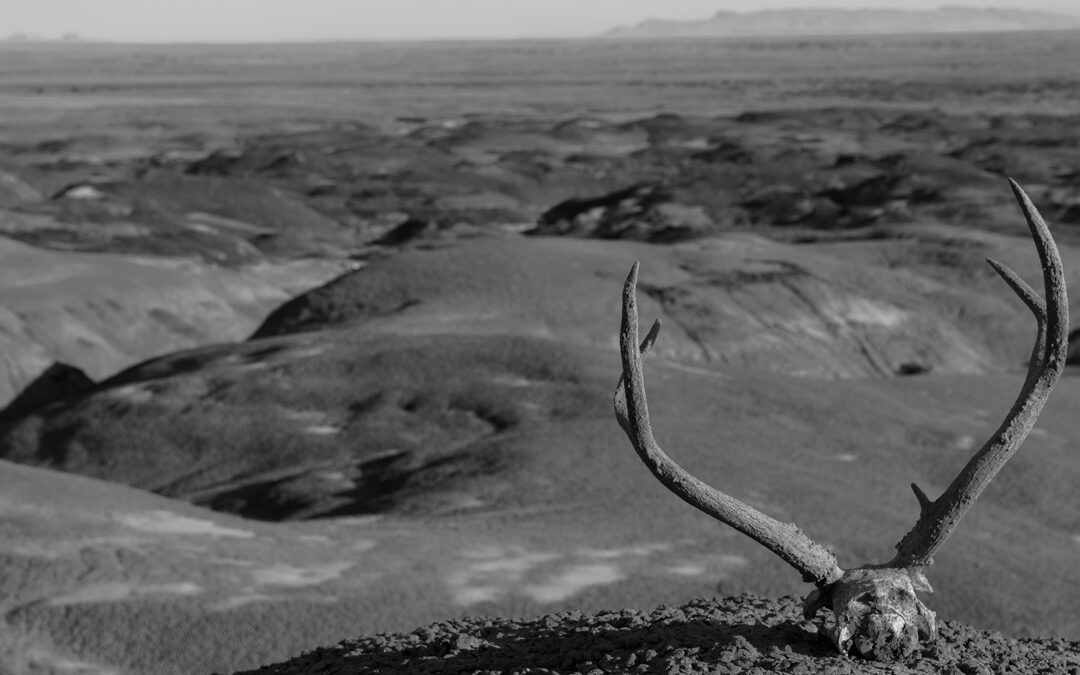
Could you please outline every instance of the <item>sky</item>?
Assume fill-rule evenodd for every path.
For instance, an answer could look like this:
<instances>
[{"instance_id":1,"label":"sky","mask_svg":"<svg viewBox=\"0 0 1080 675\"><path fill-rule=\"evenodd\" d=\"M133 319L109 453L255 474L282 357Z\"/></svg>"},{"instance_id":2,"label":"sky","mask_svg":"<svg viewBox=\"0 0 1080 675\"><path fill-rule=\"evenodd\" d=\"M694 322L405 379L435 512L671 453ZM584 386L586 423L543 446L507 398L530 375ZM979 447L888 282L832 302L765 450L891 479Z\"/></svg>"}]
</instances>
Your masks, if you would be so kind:
<instances>
[{"instance_id":1,"label":"sky","mask_svg":"<svg viewBox=\"0 0 1080 675\"><path fill-rule=\"evenodd\" d=\"M1014 7L1080 13L1080 0L807 0L803 3L796 0L0 0L0 38L18 32L49 38L71 32L90 39L150 42L200 41L215 42L286 41L349 39L393 39L575 37L597 34L615 26L633 24L648 18L703 19L719 11L747 11L801 6L930 9L943 4L953 5Z\"/></svg>"}]
</instances>

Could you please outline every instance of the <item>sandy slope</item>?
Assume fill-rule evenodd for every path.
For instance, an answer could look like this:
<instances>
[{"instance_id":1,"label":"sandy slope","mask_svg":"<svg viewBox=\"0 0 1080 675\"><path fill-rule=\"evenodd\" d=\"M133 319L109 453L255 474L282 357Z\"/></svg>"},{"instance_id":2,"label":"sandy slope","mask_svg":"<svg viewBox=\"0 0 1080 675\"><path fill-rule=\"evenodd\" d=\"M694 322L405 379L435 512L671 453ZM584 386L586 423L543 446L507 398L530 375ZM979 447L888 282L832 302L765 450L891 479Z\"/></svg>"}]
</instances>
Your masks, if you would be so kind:
<instances>
[{"instance_id":1,"label":"sandy slope","mask_svg":"<svg viewBox=\"0 0 1080 675\"><path fill-rule=\"evenodd\" d=\"M55 360L79 367L96 380L142 359L185 347L244 338L262 319L266 313L298 291L319 284L344 269L342 263L299 262L226 269L189 260L45 251L0 237L0 352L4 361L0 381L0 401L7 402Z\"/></svg>"}]
</instances>

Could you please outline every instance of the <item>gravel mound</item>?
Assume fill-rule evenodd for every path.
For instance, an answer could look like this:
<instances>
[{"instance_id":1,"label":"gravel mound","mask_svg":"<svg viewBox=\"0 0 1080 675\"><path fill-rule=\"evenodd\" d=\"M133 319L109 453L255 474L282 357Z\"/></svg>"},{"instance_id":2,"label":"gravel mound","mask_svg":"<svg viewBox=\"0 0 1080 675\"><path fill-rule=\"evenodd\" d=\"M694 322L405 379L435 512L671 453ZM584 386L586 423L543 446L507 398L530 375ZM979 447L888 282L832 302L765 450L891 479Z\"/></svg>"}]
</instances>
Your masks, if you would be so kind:
<instances>
[{"instance_id":1,"label":"gravel mound","mask_svg":"<svg viewBox=\"0 0 1080 675\"><path fill-rule=\"evenodd\" d=\"M985 632L951 621L939 622L939 639L900 664L881 665L840 656L810 622L802 620L801 601L793 596L774 600L751 595L719 599L697 599L682 607L661 606L651 611L621 610L588 615L578 612L553 614L532 620L481 618L436 623L409 633L386 634L349 640L332 647L318 649L287 662L247 672L268 675L395 673L470 673L518 675L636 673L688 674L781 673L945 673L961 675L1049 673L1080 675L1080 643L1059 639L1012 639L995 632Z\"/></svg>"}]
</instances>

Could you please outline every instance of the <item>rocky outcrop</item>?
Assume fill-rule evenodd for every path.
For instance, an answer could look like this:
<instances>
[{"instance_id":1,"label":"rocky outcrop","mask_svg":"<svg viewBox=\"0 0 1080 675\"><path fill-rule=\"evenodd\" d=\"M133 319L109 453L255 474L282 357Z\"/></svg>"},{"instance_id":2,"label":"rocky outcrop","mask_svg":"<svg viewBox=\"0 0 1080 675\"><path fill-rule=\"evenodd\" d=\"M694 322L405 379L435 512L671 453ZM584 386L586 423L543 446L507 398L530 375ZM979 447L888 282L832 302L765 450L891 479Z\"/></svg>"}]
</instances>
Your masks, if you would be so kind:
<instances>
[{"instance_id":1,"label":"rocky outcrop","mask_svg":"<svg viewBox=\"0 0 1080 675\"><path fill-rule=\"evenodd\" d=\"M701 208L683 205L674 200L672 194L658 184L640 184L595 197L570 199L556 205L541 215L535 228L526 233L533 235L554 235L586 237L604 239L621 239L659 243L670 243L708 234L715 226Z\"/></svg>"}]
</instances>

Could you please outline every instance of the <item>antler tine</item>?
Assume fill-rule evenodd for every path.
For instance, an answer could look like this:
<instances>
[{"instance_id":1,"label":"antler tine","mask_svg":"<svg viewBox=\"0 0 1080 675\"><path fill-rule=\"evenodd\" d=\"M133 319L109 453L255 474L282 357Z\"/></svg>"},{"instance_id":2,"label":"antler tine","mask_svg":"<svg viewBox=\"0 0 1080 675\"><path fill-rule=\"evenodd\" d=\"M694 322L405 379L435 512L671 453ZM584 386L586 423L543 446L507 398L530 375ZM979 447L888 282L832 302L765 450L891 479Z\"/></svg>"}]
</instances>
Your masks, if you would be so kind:
<instances>
[{"instance_id":1,"label":"antler tine","mask_svg":"<svg viewBox=\"0 0 1080 675\"><path fill-rule=\"evenodd\" d=\"M648 411L642 363L659 330L659 322L655 323L646 340L639 345L636 288L639 264L635 262L627 278L623 293L620 341L623 375L615 396L616 416L642 461L662 484L689 504L752 538L779 556L802 574L803 579L820 587L834 582L843 576L835 557L829 550L814 542L793 524L783 523L708 485L688 473L664 453L654 438ZM620 399L620 389L624 397Z\"/></svg>"},{"instance_id":2,"label":"antler tine","mask_svg":"<svg viewBox=\"0 0 1080 675\"><path fill-rule=\"evenodd\" d=\"M1001 277L1029 308L1036 318L1037 326L1037 333L1036 338L1029 361L1029 366L1025 381L1025 387L1037 376L1041 368L1045 350L1046 330L1047 319L1045 303L1031 287L1010 268L994 259L986 258L987 262Z\"/></svg>"},{"instance_id":3,"label":"antler tine","mask_svg":"<svg viewBox=\"0 0 1080 675\"><path fill-rule=\"evenodd\" d=\"M629 424L626 396L624 385L625 376L621 374L616 386L614 402L617 421L622 429L629 437L632 433ZM640 343L639 354L642 363L647 358L658 336L662 324L660 319L656 319L646 336Z\"/></svg>"},{"instance_id":4,"label":"antler tine","mask_svg":"<svg viewBox=\"0 0 1080 675\"><path fill-rule=\"evenodd\" d=\"M1066 287L1061 259L1047 224L1019 185L1010 179L1010 184L1029 226L1042 266L1046 300L1045 305L1032 289L1007 267L995 261L989 262L1032 311L1038 324L1038 334L1027 376L1016 401L1007 416L992 436L969 461L941 496L931 502L917 486L911 485L920 503L920 515L915 526L897 545L898 554L889 565L899 567L923 567L933 563L933 555L950 535L966 512L997 473L1019 448L1030 432L1064 368L1068 349L1068 308Z\"/></svg>"}]
</instances>

